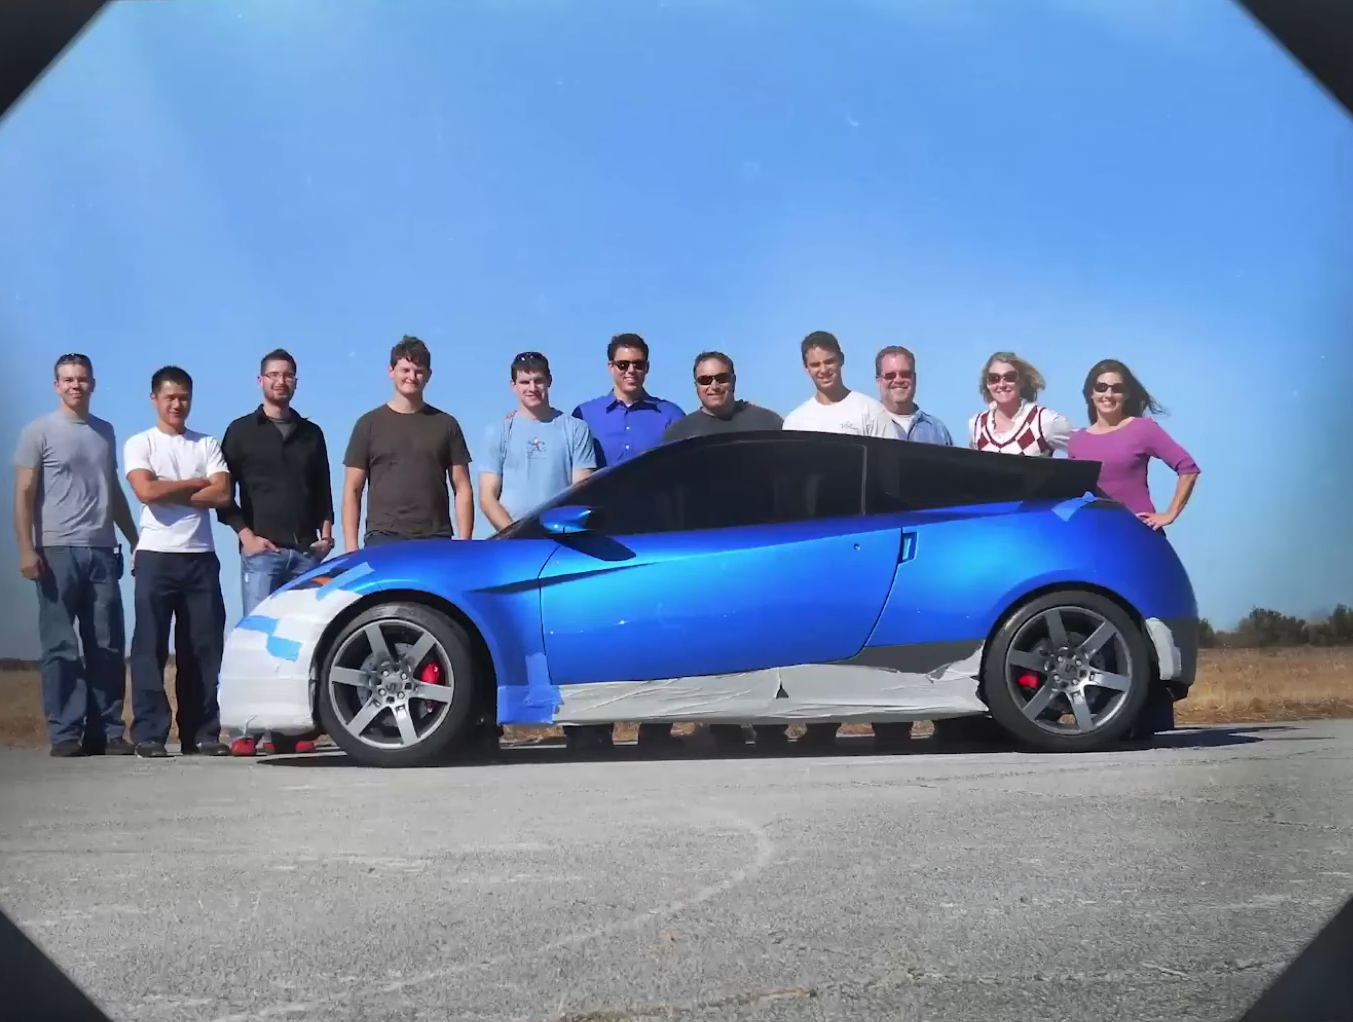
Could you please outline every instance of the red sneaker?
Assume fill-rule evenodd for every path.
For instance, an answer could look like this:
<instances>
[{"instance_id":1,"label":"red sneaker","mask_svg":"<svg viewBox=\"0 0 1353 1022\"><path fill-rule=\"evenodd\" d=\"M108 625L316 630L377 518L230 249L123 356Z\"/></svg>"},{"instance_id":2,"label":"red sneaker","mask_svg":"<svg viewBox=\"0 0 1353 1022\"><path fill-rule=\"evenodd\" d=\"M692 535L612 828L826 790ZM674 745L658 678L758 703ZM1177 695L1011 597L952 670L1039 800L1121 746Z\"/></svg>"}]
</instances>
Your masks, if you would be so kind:
<instances>
[{"instance_id":1,"label":"red sneaker","mask_svg":"<svg viewBox=\"0 0 1353 1022\"><path fill-rule=\"evenodd\" d=\"M314 742L309 740L297 740L295 748L295 752L305 754L316 752L316 746Z\"/></svg>"},{"instance_id":2,"label":"red sneaker","mask_svg":"<svg viewBox=\"0 0 1353 1022\"><path fill-rule=\"evenodd\" d=\"M234 740L231 745L230 750L232 756L239 757L252 757L256 755L257 747L255 739L247 737L242 737Z\"/></svg>"}]
</instances>

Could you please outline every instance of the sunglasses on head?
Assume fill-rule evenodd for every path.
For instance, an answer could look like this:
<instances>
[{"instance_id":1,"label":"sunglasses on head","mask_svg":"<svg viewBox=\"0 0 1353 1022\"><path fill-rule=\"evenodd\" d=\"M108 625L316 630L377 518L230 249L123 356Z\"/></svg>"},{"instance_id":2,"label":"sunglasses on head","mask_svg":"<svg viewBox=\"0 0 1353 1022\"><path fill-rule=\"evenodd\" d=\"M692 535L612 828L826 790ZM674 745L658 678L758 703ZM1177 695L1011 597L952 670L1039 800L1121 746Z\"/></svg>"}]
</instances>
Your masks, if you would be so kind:
<instances>
[{"instance_id":1,"label":"sunglasses on head","mask_svg":"<svg viewBox=\"0 0 1353 1022\"><path fill-rule=\"evenodd\" d=\"M709 386L715 383L721 383L725 384L731 381L731 374L728 372L720 372L713 374L708 374L700 375L695 378L697 383L701 386Z\"/></svg>"},{"instance_id":2,"label":"sunglasses on head","mask_svg":"<svg viewBox=\"0 0 1353 1022\"><path fill-rule=\"evenodd\" d=\"M881 378L886 381L892 381L896 379L906 380L913 379L915 375L914 370L893 370L881 373Z\"/></svg>"},{"instance_id":3,"label":"sunglasses on head","mask_svg":"<svg viewBox=\"0 0 1353 1022\"><path fill-rule=\"evenodd\" d=\"M1126 386L1121 383L1108 383L1100 381L1096 381L1093 385L1094 392L1099 393L1111 392L1115 394L1122 394L1126 392Z\"/></svg>"},{"instance_id":4,"label":"sunglasses on head","mask_svg":"<svg viewBox=\"0 0 1353 1022\"><path fill-rule=\"evenodd\" d=\"M988 384L994 384L999 382L1016 383L1019 379L1019 374L1017 370L1013 370L1002 373L988 372L986 376Z\"/></svg>"},{"instance_id":5,"label":"sunglasses on head","mask_svg":"<svg viewBox=\"0 0 1353 1022\"><path fill-rule=\"evenodd\" d=\"M648 367L647 360L640 359L638 360L621 360L613 361L612 365L622 372L628 371L632 368L636 371L646 371Z\"/></svg>"}]
</instances>

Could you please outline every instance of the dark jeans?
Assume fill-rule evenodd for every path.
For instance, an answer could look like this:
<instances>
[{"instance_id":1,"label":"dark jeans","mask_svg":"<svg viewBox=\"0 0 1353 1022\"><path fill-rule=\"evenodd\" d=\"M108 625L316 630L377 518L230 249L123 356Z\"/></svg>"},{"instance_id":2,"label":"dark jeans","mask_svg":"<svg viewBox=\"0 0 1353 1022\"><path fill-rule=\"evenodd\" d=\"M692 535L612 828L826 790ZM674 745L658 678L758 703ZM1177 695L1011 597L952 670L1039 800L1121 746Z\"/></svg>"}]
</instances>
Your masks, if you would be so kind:
<instances>
[{"instance_id":1,"label":"dark jeans","mask_svg":"<svg viewBox=\"0 0 1353 1022\"><path fill-rule=\"evenodd\" d=\"M123 711L126 685L125 666L125 634L118 552L113 548L53 546L38 550L46 565L38 581L41 690L50 743L81 741L89 748L99 748L108 740L123 737Z\"/></svg>"},{"instance_id":2,"label":"dark jeans","mask_svg":"<svg viewBox=\"0 0 1353 1022\"><path fill-rule=\"evenodd\" d=\"M135 622L130 655L133 710L132 740L136 742L166 742L170 731L170 711L163 675L167 663L171 621L175 623L177 725L181 744L190 747L221 740L218 689L225 626L225 611L219 576L221 566L215 553L173 553L140 550L135 559Z\"/></svg>"}]
</instances>

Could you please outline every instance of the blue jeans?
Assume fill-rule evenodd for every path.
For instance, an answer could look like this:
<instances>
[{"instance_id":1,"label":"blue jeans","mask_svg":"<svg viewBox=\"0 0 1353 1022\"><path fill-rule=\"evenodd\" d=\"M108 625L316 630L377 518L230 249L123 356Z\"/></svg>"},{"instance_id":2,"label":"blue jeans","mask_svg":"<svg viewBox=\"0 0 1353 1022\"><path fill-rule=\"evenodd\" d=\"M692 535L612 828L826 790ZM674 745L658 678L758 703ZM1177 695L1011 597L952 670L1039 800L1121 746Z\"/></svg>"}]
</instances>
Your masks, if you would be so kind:
<instances>
[{"instance_id":1,"label":"blue jeans","mask_svg":"<svg viewBox=\"0 0 1353 1022\"><path fill-rule=\"evenodd\" d=\"M241 584L242 612L246 617L268 596L287 582L319 566L321 559L313 552L290 549L279 549L252 555L241 555Z\"/></svg>"},{"instance_id":2,"label":"blue jeans","mask_svg":"<svg viewBox=\"0 0 1353 1022\"><path fill-rule=\"evenodd\" d=\"M308 550L304 551L287 548L251 555L240 554L242 615L247 616L265 599L284 584L320 565L321 558ZM231 740L242 736L244 732L234 729L228 729L227 734Z\"/></svg>"},{"instance_id":3,"label":"blue jeans","mask_svg":"<svg viewBox=\"0 0 1353 1022\"><path fill-rule=\"evenodd\" d=\"M46 565L37 583L39 602L40 674L43 704L50 743L81 741L88 747L101 747L105 741L124 737L123 711L126 689L125 658L125 626L119 581L121 573L116 549L54 545L38 550Z\"/></svg>"}]
</instances>

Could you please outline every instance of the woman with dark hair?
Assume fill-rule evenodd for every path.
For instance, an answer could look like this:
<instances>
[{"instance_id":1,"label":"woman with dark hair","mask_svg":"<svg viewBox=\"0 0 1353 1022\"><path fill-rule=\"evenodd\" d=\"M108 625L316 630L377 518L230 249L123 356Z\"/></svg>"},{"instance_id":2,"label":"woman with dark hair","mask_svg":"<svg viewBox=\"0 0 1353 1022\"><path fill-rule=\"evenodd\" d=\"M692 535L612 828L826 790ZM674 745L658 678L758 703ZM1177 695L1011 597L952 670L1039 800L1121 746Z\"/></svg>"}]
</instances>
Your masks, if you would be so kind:
<instances>
[{"instance_id":1,"label":"woman with dark hair","mask_svg":"<svg viewBox=\"0 0 1353 1022\"><path fill-rule=\"evenodd\" d=\"M1066 454L1073 459L1099 461L1102 466L1099 482L1101 490L1136 513L1141 520L1157 531L1173 523L1187 504L1201 470L1193 459L1148 413L1159 414L1162 409L1125 364L1112 358L1095 363L1086 377L1083 390L1090 425L1071 434ZM1166 463L1179 477L1172 501L1166 511L1157 513L1150 497L1148 483L1149 461L1154 457Z\"/></svg>"}]
</instances>

